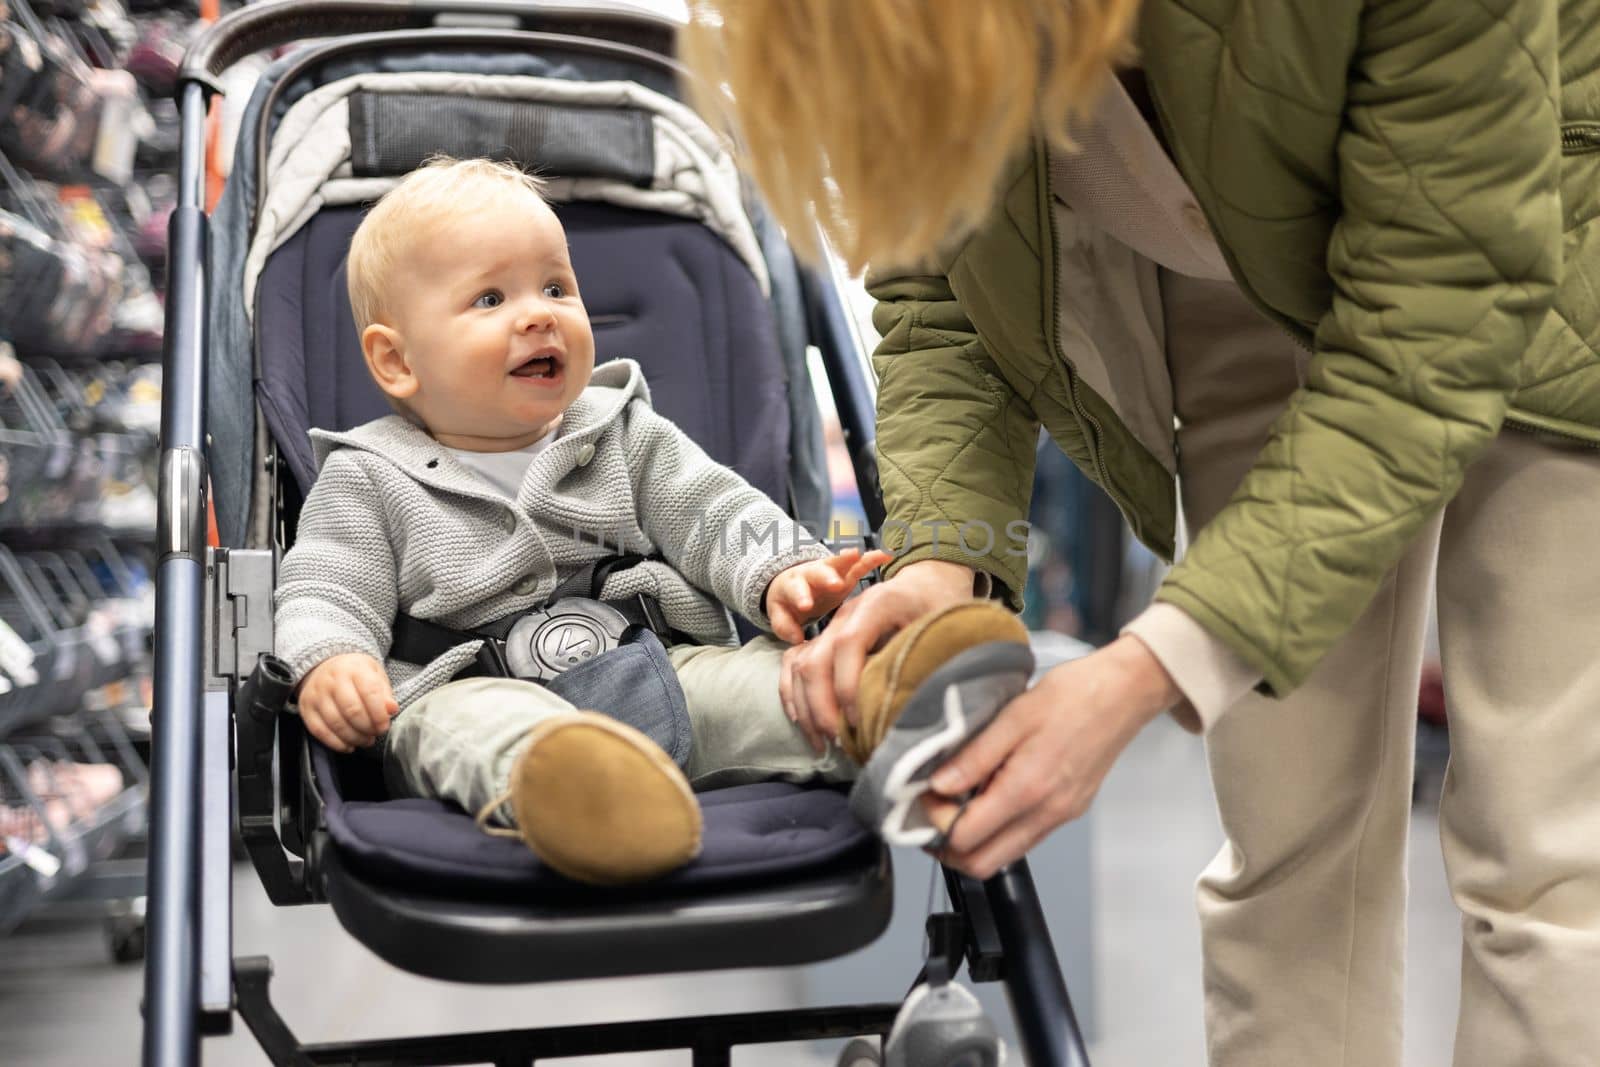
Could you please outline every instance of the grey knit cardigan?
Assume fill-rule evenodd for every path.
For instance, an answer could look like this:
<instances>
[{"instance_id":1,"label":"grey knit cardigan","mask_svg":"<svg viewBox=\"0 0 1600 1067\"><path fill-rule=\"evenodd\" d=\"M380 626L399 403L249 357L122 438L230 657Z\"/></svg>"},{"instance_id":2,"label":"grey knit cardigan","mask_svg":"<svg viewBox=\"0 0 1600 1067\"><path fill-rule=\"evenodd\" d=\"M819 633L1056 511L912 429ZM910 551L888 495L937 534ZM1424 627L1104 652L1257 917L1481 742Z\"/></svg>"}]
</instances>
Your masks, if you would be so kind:
<instances>
[{"instance_id":1,"label":"grey knit cardigan","mask_svg":"<svg viewBox=\"0 0 1600 1067\"><path fill-rule=\"evenodd\" d=\"M320 474L302 509L295 544L282 560L275 610L275 647L299 681L313 666L336 654L358 652L383 660L401 707L444 683L475 657L480 641L460 644L423 667L387 659L396 611L464 630L543 603L559 582L593 560L621 551L664 557L612 574L602 591L606 599L652 593L670 624L706 644L729 644L735 639L729 607L766 630L764 591L781 569L829 554L763 494L710 458L676 426L652 410L644 377L633 360L618 360L597 366L590 385L565 413L556 440L532 460L514 502L496 491L420 428L395 415L343 433L311 431Z\"/></svg>"}]
</instances>

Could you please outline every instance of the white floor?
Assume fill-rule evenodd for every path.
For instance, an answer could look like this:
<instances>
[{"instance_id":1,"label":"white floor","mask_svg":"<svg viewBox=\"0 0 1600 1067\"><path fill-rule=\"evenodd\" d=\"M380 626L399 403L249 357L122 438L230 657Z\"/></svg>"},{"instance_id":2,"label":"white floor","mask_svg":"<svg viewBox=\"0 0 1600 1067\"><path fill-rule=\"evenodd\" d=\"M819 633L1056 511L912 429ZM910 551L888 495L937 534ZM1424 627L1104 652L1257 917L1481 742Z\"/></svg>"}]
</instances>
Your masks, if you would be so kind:
<instances>
[{"instance_id":1,"label":"white floor","mask_svg":"<svg viewBox=\"0 0 1600 1067\"><path fill-rule=\"evenodd\" d=\"M1094 1067L1204 1067L1197 930L1191 902L1192 880L1218 844L1201 750L1195 739L1165 724L1143 735L1105 784L1093 818L1096 982L1093 992ZM759 1010L833 999L803 972L745 972L520 988L466 987L420 980L385 965L344 935L325 908L272 909L247 868L239 868L236 954L270 954L276 963L275 998L288 1021L304 1040L508 1028L721 1011ZM140 972L109 965L96 926L32 925L0 941L0 1065L7 1067L111 1067L137 1063ZM1445 1067L1449 1063L1458 970L1457 922L1444 887L1435 818L1420 811L1414 821L1407 1048L1410 1067ZM738 1067L818 1067L831 1061L828 1047L780 1046L739 1050ZM233 1036L206 1040L207 1067L256 1067L268 1062L242 1027ZM685 1067L687 1053L557 1061L575 1067ZM902 988L916 961L869 950L861 959L883 971L884 1000Z\"/></svg>"}]
</instances>

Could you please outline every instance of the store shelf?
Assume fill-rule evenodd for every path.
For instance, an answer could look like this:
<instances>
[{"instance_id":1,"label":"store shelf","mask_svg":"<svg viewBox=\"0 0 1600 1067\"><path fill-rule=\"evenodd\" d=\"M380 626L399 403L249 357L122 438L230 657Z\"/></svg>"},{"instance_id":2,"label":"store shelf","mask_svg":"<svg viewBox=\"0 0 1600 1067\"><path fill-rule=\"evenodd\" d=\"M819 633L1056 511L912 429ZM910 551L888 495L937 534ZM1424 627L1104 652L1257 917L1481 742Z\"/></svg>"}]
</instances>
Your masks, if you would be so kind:
<instances>
[{"instance_id":1,"label":"store shelf","mask_svg":"<svg viewBox=\"0 0 1600 1067\"><path fill-rule=\"evenodd\" d=\"M192 5L133 0L98 0L94 5L8 0L0 17L0 62L12 107L0 129L0 374L0 935L43 908L98 909L118 923L116 958L128 958L142 941L142 861L121 858L144 837L148 773L140 753L148 738L162 310L148 264L163 262L166 224L173 200L177 115L166 99L196 13Z\"/></svg>"}]
</instances>

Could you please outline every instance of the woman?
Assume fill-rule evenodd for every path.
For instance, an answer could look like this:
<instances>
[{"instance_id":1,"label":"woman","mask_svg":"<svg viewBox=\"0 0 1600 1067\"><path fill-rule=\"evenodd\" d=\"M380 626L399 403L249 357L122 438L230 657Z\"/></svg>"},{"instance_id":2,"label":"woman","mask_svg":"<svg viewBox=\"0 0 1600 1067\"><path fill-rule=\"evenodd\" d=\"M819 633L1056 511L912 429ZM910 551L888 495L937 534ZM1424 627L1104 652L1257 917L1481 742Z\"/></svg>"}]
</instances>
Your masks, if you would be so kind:
<instances>
[{"instance_id":1,"label":"woman","mask_svg":"<svg viewBox=\"0 0 1600 1067\"><path fill-rule=\"evenodd\" d=\"M1086 808L1115 757L1163 709L1205 733L1227 843L1198 886L1213 1064L1399 1064L1406 836L1417 683L1430 588L1437 589L1454 753L1440 819L1452 892L1466 916L1457 1065L1591 1064L1600 1040L1600 807L1593 784L1600 773L1600 575L1582 542L1600 522L1600 321L1595 244L1600 237L1600 6L1593 0L1146 0L938 0L720 0L701 4L692 53L708 84L723 84L758 181L793 234L818 221L877 296L880 472L890 518L891 580L849 605L822 636L791 654L785 696L816 736L835 734L867 651L917 614L976 593L1017 604L1025 569L1003 532L1025 515L1039 425L1116 501L1144 543L1171 557L1181 503L1189 544L1148 610L1094 656L1054 669L935 778L945 796L981 789L951 833L946 861L986 877ZM1141 70L1103 77L1136 48Z\"/></svg>"}]
</instances>

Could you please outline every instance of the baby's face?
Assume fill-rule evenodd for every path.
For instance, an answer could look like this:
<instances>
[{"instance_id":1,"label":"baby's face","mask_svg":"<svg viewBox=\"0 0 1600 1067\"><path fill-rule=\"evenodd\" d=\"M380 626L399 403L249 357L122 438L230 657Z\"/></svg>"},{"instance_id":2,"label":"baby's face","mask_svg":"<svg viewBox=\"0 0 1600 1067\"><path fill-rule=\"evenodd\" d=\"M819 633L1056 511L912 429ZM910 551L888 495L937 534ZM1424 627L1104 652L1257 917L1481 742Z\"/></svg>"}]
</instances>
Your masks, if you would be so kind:
<instances>
[{"instance_id":1,"label":"baby's face","mask_svg":"<svg viewBox=\"0 0 1600 1067\"><path fill-rule=\"evenodd\" d=\"M403 399L441 444L482 451L511 450L536 441L587 386L594 366L594 339L570 261L564 230L549 207L516 189L421 235L412 244L408 263L400 265L390 314L403 356L415 380L415 392Z\"/></svg>"}]
</instances>

